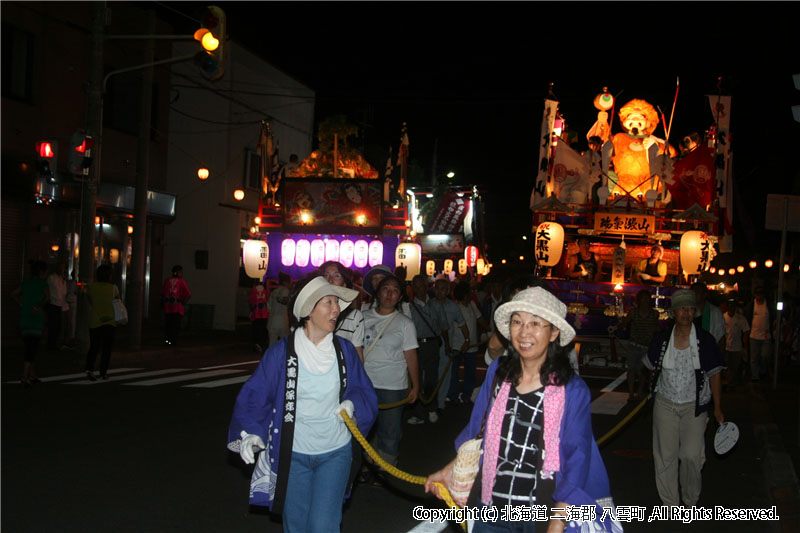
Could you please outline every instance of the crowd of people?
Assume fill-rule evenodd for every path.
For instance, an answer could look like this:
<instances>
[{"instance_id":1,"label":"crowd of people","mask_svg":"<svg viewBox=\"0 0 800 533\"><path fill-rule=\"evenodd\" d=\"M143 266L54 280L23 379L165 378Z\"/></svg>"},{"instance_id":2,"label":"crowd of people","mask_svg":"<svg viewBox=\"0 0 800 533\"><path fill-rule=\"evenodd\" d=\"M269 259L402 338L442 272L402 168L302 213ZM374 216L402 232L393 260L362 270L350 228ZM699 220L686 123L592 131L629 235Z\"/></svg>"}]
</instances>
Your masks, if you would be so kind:
<instances>
[{"instance_id":1,"label":"crowd of people","mask_svg":"<svg viewBox=\"0 0 800 533\"><path fill-rule=\"evenodd\" d=\"M354 441L349 441L349 469L342 467L335 483L326 483L324 501L335 495L330 523L311 527L303 510L285 506L295 480L272 460L278 457L275 434L286 447L286 438L277 421L286 403L286 383L273 376L269 382L263 374L293 360L289 354L302 348L299 333L325 301L325 291L313 293L319 303L298 312L297 301L310 284L327 284L339 303L326 310L326 328L352 357L344 364L348 374L355 371L372 402L343 407L343 387L332 387L328 401L300 404L300 394L311 386L300 381L320 379L304 359L300 358L294 418L297 427L323 422L335 434L342 434L341 410L353 417L383 461L397 465L404 424L436 424L444 414L445 401L457 402L471 407L471 419L454 443L454 450L471 439L482 437L480 471L462 503L478 506L529 505L613 505L607 473L592 433L588 388L580 377L574 346L575 331L566 318L566 307L539 278L528 276L502 282L491 276L479 284L467 279L430 278L419 274L407 283L405 273L379 264L362 277L337 262L329 262L287 290L289 333L272 340L256 373L238 397L229 433L229 448L239 452L246 464L256 461L254 451L265 449L253 474L250 502L260 501L283 516L289 531L338 531L343 500L356 482L382 486L382 472ZM724 423L722 390L740 386L745 379L763 379L771 373L770 342L774 326L763 289L756 288L752 303L745 304L733 295L721 302L700 282L672 294L669 319L663 321L649 288L642 288L635 296L635 304L617 325L617 340L626 352L629 401L638 401L653 393L653 447L656 487L664 505L695 505L701 492L708 418ZM308 448L303 453L279 454L283 462L308 461L314 465L305 484L325 474L325 450ZM438 482L446 486L453 480L454 461L428 477L426 490L439 496ZM658 283L661 248L655 246L638 270ZM548 532L588 526L555 514L547 525ZM475 524L473 531L516 531L519 524ZM589 253L573 270L577 273L596 269ZM479 360L489 367L481 383L475 376ZM619 523L609 520L598 526L607 531L620 531Z\"/></svg>"}]
</instances>

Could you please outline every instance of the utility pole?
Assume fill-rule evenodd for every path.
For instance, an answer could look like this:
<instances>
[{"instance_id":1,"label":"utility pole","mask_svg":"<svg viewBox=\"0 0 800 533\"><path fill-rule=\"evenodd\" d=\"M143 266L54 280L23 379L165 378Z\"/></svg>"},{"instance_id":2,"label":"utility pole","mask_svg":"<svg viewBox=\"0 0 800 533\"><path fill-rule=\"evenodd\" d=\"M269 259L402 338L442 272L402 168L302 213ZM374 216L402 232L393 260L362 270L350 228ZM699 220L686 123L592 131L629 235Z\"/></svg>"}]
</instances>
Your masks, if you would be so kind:
<instances>
[{"instance_id":1,"label":"utility pole","mask_svg":"<svg viewBox=\"0 0 800 533\"><path fill-rule=\"evenodd\" d=\"M151 119L153 72L153 64L155 52L155 43L153 39L148 39L144 47L143 63L149 65L142 70L139 104L139 120L136 185L135 189L131 268L131 276L129 280L129 296L128 300L130 345L135 348L141 346L142 328L144 309L144 285L146 254L147 222L147 201L150 160ZM155 34L156 21L154 10L148 10L146 16L147 35Z\"/></svg>"},{"instance_id":2,"label":"utility pole","mask_svg":"<svg viewBox=\"0 0 800 533\"><path fill-rule=\"evenodd\" d=\"M106 1L98 1L92 3L92 22L90 72L90 82L88 91L87 122L87 133L94 138L93 157L94 161L89 175L82 185L78 279L83 283L90 283L94 278L94 241L97 191L101 176L101 152L103 137L103 56L106 15Z\"/></svg>"}]
</instances>

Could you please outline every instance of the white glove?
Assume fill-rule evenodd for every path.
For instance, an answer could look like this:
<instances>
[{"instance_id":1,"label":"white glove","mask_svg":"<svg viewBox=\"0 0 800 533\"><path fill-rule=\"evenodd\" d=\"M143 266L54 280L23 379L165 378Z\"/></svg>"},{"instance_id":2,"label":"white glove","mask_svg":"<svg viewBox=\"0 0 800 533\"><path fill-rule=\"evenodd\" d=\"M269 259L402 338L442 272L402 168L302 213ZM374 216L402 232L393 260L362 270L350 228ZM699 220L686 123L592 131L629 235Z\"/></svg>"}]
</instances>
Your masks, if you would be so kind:
<instances>
[{"instance_id":1,"label":"white glove","mask_svg":"<svg viewBox=\"0 0 800 533\"><path fill-rule=\"evenodd\" d=\"M335 409L335 413L339 419L343 421L343 417L341 415L342 411L346 412L349 418L353 419L354 409L354 404L349 400L345 400Z\"/></svg>"},{"instance_id":2,"label":"white glove","mask_svg":"<svg viewBox=\"0 0 800 533\"><path fill-rule=\"evenodd\" d=\"M246 464L253 464L255 461L255 457L253 447L255 447L261 450L265 449L264 442L260 436L253 434L249 434L242 430L241 433L240 456Z\"/></svg>"}]
</instances>

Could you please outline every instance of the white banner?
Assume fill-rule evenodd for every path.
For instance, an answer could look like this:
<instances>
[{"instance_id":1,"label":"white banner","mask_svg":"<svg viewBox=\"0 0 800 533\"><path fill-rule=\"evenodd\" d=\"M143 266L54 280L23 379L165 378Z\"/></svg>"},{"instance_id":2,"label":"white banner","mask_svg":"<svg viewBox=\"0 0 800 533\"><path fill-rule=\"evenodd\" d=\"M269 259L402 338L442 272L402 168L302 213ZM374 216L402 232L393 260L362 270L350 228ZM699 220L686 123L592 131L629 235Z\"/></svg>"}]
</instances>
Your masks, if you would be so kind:
<instances>
[{"instance_id":1,"label":"white banner","mask_svg":"<svg viewBox=\"0 0 800 533\"><path fill-rule=\"evenodd\" d=\"M723 163L716 166L716 181L717 195L721 212L721 217L719 231L720 236L719 245L721 253L732 252L733 212L733 204L731 171L730 128L731 96L707 95L708 101L717 126L715 160Z\"/></svg>"},{"instance_id":2,"label":"white banner","mask_svg":"<svg viewBox=\"0 0 800 533\"><path fill-rule=\"evenodd\" d=\"M558 107L558 101L546 99L544 105L543 119L541 129L541 134L538 140L539 152L539 157L537 161L537 174L530 199L530 206L531 208L536 204L547 198L553 190L552 185L548 181L550 163L551 143L555 120Z\"/></svg>"}]
</instances>

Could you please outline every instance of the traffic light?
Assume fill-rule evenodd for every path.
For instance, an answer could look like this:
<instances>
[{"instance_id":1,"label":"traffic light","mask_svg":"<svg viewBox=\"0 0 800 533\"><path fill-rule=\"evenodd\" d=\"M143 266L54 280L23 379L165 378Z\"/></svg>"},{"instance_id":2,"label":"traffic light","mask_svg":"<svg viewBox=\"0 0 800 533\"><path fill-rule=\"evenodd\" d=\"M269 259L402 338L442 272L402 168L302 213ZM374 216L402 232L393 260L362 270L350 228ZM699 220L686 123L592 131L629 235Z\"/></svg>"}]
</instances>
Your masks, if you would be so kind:
<instances>
[{"instance_id":1,"label":"traffic light","mask_svg":"<svg viewBox=\"0 0 800 533\"><path fill-rule=\"evenodd\" d=\"M84 132L79 130L74 133L71 138L68 168L69 172L74 175L83 176L88 175L90 167L93 161L92 154L92 150L94 142L93 138Z\"/></svg>"},{"instance_id":2,"label":"traffic light","mask_svg":"<svg viewBox=\"0 0 800 533\"><path fill-rule=\"evenodd\" d=\"M50 183L55 183L57 179L58 151L58 143L54 141L42 141L36 144L37 156L37 172L38 176L45 179Z\"/></svg>"},{"instance_id":3,"label":"traffic light","mask_svg":"<svg viewBox=\"0 0 800 533\"><path fill-rule=\"evenodd\" d=\"M195 54L195 60L204 76L212 80L220 79L224 73L225 64L226 17L223 10L216 6L206 6L201 15L201 28L194 33L194 38L202 44L203 50Z\"/></svg>"}]
</instances>

